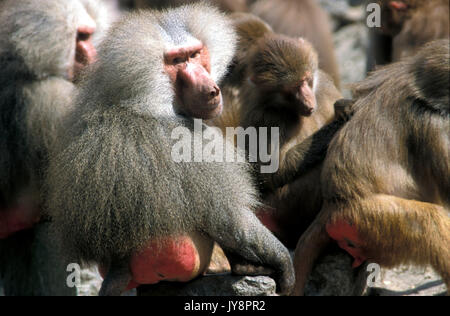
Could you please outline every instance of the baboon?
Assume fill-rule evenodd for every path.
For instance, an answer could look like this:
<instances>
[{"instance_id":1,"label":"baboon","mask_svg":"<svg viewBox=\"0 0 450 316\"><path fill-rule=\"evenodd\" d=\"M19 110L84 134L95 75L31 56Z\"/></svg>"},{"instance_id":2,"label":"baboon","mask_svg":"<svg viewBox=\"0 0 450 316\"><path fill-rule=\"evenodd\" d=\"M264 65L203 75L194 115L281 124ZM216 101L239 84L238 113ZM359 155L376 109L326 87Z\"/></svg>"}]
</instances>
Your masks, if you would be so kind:
<instances>
[{"instance_id":1,"label":"baboon","mask_svg":"<svg viewBox=\"0 0 450 316\"><path fill-rule=\"evenodd\" d=\"M260 17L271 25L274 31L292 37L303 37L312 43L319 55L319 68L326 72L332 77L336 87L340 88L340 75L334 51L334 47L329 18L324 10L317 4L315 0L259 0L250 6L250 12Z\"/></svg>"},{"instance_id":2,"label":"baboon","mask_svg":"<svg viewBox=\"0 0 450 316\"><path fill-rule=\"evenodd\" d=\"M259 221L253 212L260 204L247 163L209 162L209 154L203 159L185 157L187 150L178 150L180 135L187 138L188 147L196 143L202 132L212 136L216 131L192 119L210 119L220 114L222 105L220 90L216 84L223 76L234 53L235 34L228 19L216 9L205 4L193 4L166 11L141 11L127 16L112 29L99 52L98 61L86 78L76 102L76 108L60 131L58 142L54 149L47 177L48 211L54 221L54 228L69 256L78 262L99 263L105 276L100 295L117 295L140 284L152 284L162 280L185 282L198 276L207 268L214 240L225 250L235 273L247 273L249 264L266 267L273 273L282 294L290 293L294 282L292 262L288 251ZM219 133L213 141L224 141ZM175 158L182 153L184 159Z\"/></svg>"},{"instance_id":3,"label":"baboon","mask_svg":"<svg viewBox=\"0 0 450 316\"><path fill-rule=\"evenodd\" d=\"M225 136L227 127L238 127L240 123L240 108L241 104L240 97L240 89L247 78L248 57L256 42L265 35L273 32L270 26L255 15L247 13L237 12L229 15L238 37L238 42L232 62L228 68L228 72L220 85L223 93L224 107L223 113L218 117L207 122L210 125L219 127Z\"/></svg>"},{"instance_id":4,"label":"baboon","mask_svg":"<svg viewBox=\"0 0 450 316\"><path fill-rule=\"evenodd\" d=\"M324 126L319 130L299 143L293 146L286 152L283 160L285 161L282 170L276 173L261 175L261 181L266 190L276 190L293 182L309 173L313 169L321 165L325 159L329 145L336 134L353 116L353 108L354 100L346 99L340 99L334 104L335 116L334 120L330 123Z\"/></svg>"},{"instance_id":5,"label":"baboon","mask_svg":"<svg viewBox=\"0 0 450 316\"><path fill-rule=\"evenodd\" d=\"M119 5L117 1L103 0L80 0L84 6L87 12L92 18L95 22L96 26L95 31L92 35L92 42L94 47L98 47L106 35L107 32L113 23L119 19L121 14Z\"/></svg>"},{"instance_id":6,"label":"baboon","mask_svg":"<svg viewBox=\"0 0 450 316\"><path fill-rule=\"evenodd\" d=\"M238 37L238 43L233 61L228 73L224 80L224 84L232 87L241 88L247 78L247 73L249 61L250 60L249 56L252 50L259 40L266 35L274 33L272 29L268 24L258 17L252 14L239 12L240 13L234 13L230 15Z\"/></svg>"},{"instance_id":7,"label":"baboon","mask_svg":"<svg viewBox=\"0 0 450 316\"><path fill-rule=\"evenodd\" d=\"M164 8L180 6L180 5L194 3L202 1L200 0L134 0L136 8L151 8L160 9ZM222 10L226 12L244 12L248 11L248 9L246 0L212 0L208 2L216 6Z\"/></svg>"},{"instance_id":8,"label":"baboon","mask_svg":"<svg viewBox=\"0 0 450 316\"><path fill-rule=\"evenodd\" d=\"M449 26L449 0L376 0L381 8L381 18L382 28L370 28L370 43L368 53L367 71L373 70L376 65L382 65L398 61L403 57L412 56L425 44L431 41L439 39L448 39L450 35Z\"/></svg>"},{"instance_id":9,"label":"baboon","mask_svg":"<svg viewBox=\"0 0 450 316\"><path fill-rule=\"evenodd\" d=\"M361 83L355 85L354 117L337 134L330 145L322 170L321 183L324 203L318 216L299 241L295 256L296 282L295 294L302 294L306 279L316 259L324 247L333 240L355 258L354 267L366 261L374 262L386 267L391 267L403 263L430 264L443 278L450 289L450 220L449 216L450 196L450 158L449 154L450 132L450 103L449 90L450 56L449 39L428 43L417 55L377 70Z\"/></svg>"},{"instance_id":10,"label":"baboon","mask_svg":"<svg viewBox=\"0 0 450 316\"><path fill-rule=\"evenodd\" d=\"M48 158L48 150L56 136L55 131L70 108L75 87L72 81L78 78L84 67L95 59L96 51L92 43L92 37L97 24L87 13L81 2L74 0L64 2L53 0L5 0L0 5L0 25L3 32L0 38L0 133L0 240L0 276L3 280L6 295L66 295L75 294L74 289L69 289L66 285L65 266L56 249L50 243L52 239L48 234L48 219L42 216L42 206L41 185Z\"/></svg>"},{"instance_id":11,"label":"baboon","mask_svg":"<svg viewBox=\"0 0 450 316\"><path fill-rule=\"evenodd\" d=\"M282 35L268 34L259 40L249 55L247 61L248 66L247 79L241 90L241 101L240 124L244 129L255 128L259 131L260 128L279 128L279 164L279 169L268 174L284 174L288 164L297 164L295 160L286 161L286 154L295 146L333 120L335 116L334 103L342 97L330 77L318 68L319 61L317 53L309 42L303 39L293 39ZM302 225L306 229L320 209L321 202L320 187L316 180L319 176L320 168L309 170L308 174L288 184L273 190L274 185L265 182L273 178L266 174L263 190L264 202L274 211L266 211L260 214L264 223L289 247L295 248L302 231ZM271 152L272 133L268 130L267 152ZM256 160L261 164L261 156Z\"/></svg>"}]
</instances>

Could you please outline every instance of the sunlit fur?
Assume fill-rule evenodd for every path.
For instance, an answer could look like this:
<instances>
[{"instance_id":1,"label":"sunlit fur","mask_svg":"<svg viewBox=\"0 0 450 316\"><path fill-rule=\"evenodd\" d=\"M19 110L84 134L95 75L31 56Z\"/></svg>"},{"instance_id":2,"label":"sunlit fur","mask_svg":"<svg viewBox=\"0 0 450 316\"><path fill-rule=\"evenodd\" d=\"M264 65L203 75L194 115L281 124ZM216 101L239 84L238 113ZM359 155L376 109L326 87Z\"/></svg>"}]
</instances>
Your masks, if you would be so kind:
<instances>
[{"instance_id":1,"label":"sunlit fur","mask_svg":"<svg viewBox=\"0 0 450 316\"><path fill-rule=\"evenodd\" d=\"M170 137L175 128L184 127L190 136L199 136L194 131L192 119L175 115L173 110L174 92L167 75L163 70L164 49L196 38L206 45L211 55L212 77L219 82L234 54L235 36L228 19L222 13L203 3L161 12L144 11L127 16L112 29L99 52L99 60L87 75L76 101L76 109L61 132L48 173L47 184L49 192L48 210L54 220L54 227L70 257L77 262L93 262L106 265L123 261L142 250L150 241L182 234L198 234L217 242L221 247L257 264L267 265L277 271L282 291L290 291L293 281L292 268L288 252L258 220L252 211L259 206L253 180L246 164L238 163L174 162L171 151L177 141ZM119 293L124 288L110 288L108 281L100 293ZM127 262L122 270L128 271Z\"/></svg>"}]
</instances>

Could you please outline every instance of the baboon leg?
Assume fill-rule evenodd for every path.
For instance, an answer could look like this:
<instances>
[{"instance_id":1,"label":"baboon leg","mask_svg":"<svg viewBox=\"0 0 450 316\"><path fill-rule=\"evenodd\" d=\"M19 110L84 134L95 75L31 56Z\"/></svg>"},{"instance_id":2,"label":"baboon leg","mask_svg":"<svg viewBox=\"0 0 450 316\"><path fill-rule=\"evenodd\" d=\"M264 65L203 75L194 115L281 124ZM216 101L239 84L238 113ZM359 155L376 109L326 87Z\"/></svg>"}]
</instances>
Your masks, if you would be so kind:
<instances>
[{"instance_id":1,"label":"baboon leg","mask_svg":"<svg viewBox=\"0 0 450 316\"><path fill-rule=\"evenodd\" d=\"M445 208L437 205L385 195L375 195L353 204L351 209L328 205L324 207L319 216L300 240L295 255L294 264L296 271L296 285L294 294L302 295L306 280L316 259L320 254L324 242L330 237L338 242L339 246L351 254L355 259L354 267L361 265L364 261L368 260L386 267L393 267L400 264L409 262L421 265L430 264L443 278L449 289L450 283L450 219Z\"/></svg>"},{"instance_id":2,"label":"baboon leg","mask_svg":"<svg viewBox=\"0 0 450 316\"><path fill-rule=\"evenodd\" d=\"M112 262L109 266L108 272L102 284L99 294L99 296L120 296L124 292L131 281L132 277L129 266L129 259Z\"/></svg>"},{"instance_id":3,"label":"baboon leg","mask_svg":"<svg viewBox=\"0 0 450 316\"><path fill-rule=\"evenodd\" d=\"M305 232L300 239L295 252L294 260L294 264L296 276L296 281L293 295L300 296L304 295L304 290L308 277L311 273L315 263L322 252L331 241L331 240L326 231L322 221L318 217L315 220Z\"/></svg>"},{"instance_id":4,"label":"baboon leg","mask_svg":"<svg viewBox=\"0 0 450 316\"><path fill-rule=\"evenodd\" d=\"M39 224L35 227L35 236L32 247L32 253L31 274L33 282L33 287L36 291L34 295L51 296L77 296L77 291L76 287L71 288L67 284L67 279L68 275L67 268L70 263L68 259L65 258L63 250L57 243L52 233L51 223L44 222Z\"/></svg>"},{"instance_id":5,"label":"baboon leg","mask_svg":"<svg viewBox=\"0 0 450 316\"><path fill-rule=\"evenodd\" d=\"M248 211L240 212L229 212L223 212L218 215L206 230L206 233L210 235L224 250L227 254L231 254L231 260L234 261L235 270L239 273L245 272L245 268L244 261L236 258L242 258L247 262L257 267L265 267L274 270L273 276L277 282L281 294L289 294L293 288L294 282L294 274L292 262L289 252L283 245L257 218L252 212Z\"/></svg>"},{"instance_id":6,"label":"baboon leg","mask_svg":"<svg viewBox=\"0 0 450 316\"><path fill-rule=\"evenodd\" d=\"M365 247L364 251L374 262L387 267L410 262L422 265L430 264L443 278L450 293L450 214L449 210L439 205L409 200L387 195L377 195L365 200L361 204L360 221L365 224L356 226Z\"/></svg>"},{"instance_id":7,"label":"baboon leg","mask_svg":"<svg viewBox=\"0 0 450 316\"><path fill-rule=\"evenodd\" d=\"M54 244L53 238L50 234L50 223L43 222L36 225L33 229L17 233L7 239L0 242L0 278L3 278L5 295L10 296L75 296L77 292L76 288L71 288L67 286L67 274L66 270L69 263L64 257L60 248Z\"/></svg>"}]
</instances>

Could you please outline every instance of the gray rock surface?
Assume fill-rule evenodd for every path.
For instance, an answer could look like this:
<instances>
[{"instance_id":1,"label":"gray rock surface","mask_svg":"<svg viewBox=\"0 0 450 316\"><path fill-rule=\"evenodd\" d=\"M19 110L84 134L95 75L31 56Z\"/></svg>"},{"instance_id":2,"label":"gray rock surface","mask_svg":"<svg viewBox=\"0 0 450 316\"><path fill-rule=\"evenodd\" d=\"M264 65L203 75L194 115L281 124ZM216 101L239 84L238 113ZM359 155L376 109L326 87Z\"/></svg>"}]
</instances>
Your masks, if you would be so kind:
<instances>
[{"instance_id":1,"label":"gray rock surface","mask_svg":"<svg viewBox=\"0 0 450 316\"><path fill-rule=\"evenodd\" d=\"M366 27L361 23L353 23L345 26L338 30L334 35L335 48L340 70L344 96L349 99L351 95L347 85L363 80L366 76L366 53L368 45L368 32Z\"/></svg>"},{"instance_id":2,"label":"gray rock surface","mask_svg":"<svg viewBox=\"0 0 450 316\"><path fill-rule=\"evenodd\" d=\"M328 250L326 255L317 262L314 270L309 279L305 289L305 296L359 296L363 294L366 287L367 273L365 273L365 266L358 269L352 269L352 258L341 250L331 247L332 249Z\"/></svg>"},{"instance_id":3,"label":"gray rock surface","mask_svg":"<svg viewBox=\"0 0 450 316\"><path fill-rule=\"evenodd\" d=\"M367 295L376 296L446 296L446 287L440 276L435 273L432 268L428 267L425 268L419 267L402 266L391 270L383 269L381 275L379 282L376 282L375 287L368 289Z\"/></svg>"},{"instance_id":4,"label":"gray rock surface","mask_svg":"<svg viewBox=\"0 0 450 316\"><path fill-rule=\"evenodd\" d=\"M248 276L216 275L205 276L188 283L174 283L166 282L155 285L144 286L138 289L139 295L146 296L272 296L276 295L276 285L274 280L268 277L260 276L252 277Z\"/></svg>"}]
</instances>

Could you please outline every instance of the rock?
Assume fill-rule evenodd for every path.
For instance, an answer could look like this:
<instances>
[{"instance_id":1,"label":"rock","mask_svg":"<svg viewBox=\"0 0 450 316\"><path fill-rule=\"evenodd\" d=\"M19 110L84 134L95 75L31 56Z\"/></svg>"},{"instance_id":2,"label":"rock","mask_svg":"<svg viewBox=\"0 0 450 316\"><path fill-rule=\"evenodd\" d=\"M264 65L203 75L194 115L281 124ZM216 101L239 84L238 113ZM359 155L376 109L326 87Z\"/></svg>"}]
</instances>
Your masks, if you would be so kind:
<instances>
[{"instance_id":1,"label":"rock","mask_svg":"<svg viewBox=\"0 0 450 316\"><path fill-rule=\"evenodd\" d=\"M320 0L319 3L321 7L327 11L330 15L334 16L338 16L345 15L347 11L348 11L350 7L348 1L346 0Z\"/></svg>"},{"instance_id":2,"label":"rock","mask_svg":"<svg viewBox=\"0 0 450 316\"><path fill-rule=\"evenodd\" d=\"M227 274L225 275L211 275L202 277L188 283L162 282L156 285L151 285L141 286L138 290L138 295L143 296L272 296L276 295L276 285L274 280L268 277L260 276L253 277L247 276L235 276Z\"/></svg>"},{"instance_id":3,"label":"rock","mask_svg":"<svg viewBox=\"0 0 450 316\"><path fill-rule=\"evenodd\" d=\"M212 254L211 261L208 268L206 272L206 274L214 274L227 273L231 271L231 268L225 254L218 244L216 243L215 243Z\"/></svg>"},{"instance_id":4,"label":"rock","mask_svg":"<svg viewBox=\"0 0 450 316\"><path fill-rule=\"evenodd\" d=\"M335 33L334 38L336 53L340 69L341 78L344 88L346 84L354 83L363 80L366 76L366 59L368 43L368 32L366 27L361 23L356 23L342 28L342 29ZM344 96L348 98L351 96L349 90L344 90Z\"/></svg>"},{"instance_id":5,"label":"rock","mask_svg":"<svg viewBox=\"0 0 450 316\"><path fill-rule=\"evenodd\" d=\"M434 272L431 267L418 267L400 266L400 267L388 270L389 269L382 269L381 278L376 282L375 287L368 289L367 295L372 296L446 296L446 286L438 274Z\"/></svg>"},{"instance_id":6,"label":"rock","mask_svg":"<svg viewBox=\"0 0 450 316\"><path fill-rule=\"evenodd\" d=\"M344 25L352 23L364 21L365 15L363 6L359 6L355 7L350 6L347 0L320 0L319 2L322 8L324 8L329 14L332 19L333 30L337 30Z\"/></svg>"},{"instance_id":7,"label":"rock","mask_svg":"<svg viewBox=\"0 0 450 316\"><path fill-rule=\"evenodd\" d=\"M348 0L349 4L352 6L359 6L364 4L368 1L366 0Z\"/></svg>"},{"instance_id":8,"label":"rock","mask_svg":"<svg viewBox=\"0 0 450 316\"><path fill-rule=\"evenodd\" d=\"M331 246L329 250L327 250L326 255L319 259L309 279L305 288L305 296L359 296L364 293L366 286L366 282L368 274L365 266L358 269L352 269L352 258L347 254L342 251L335 246Z\"/></svg>"}]
</instances>

